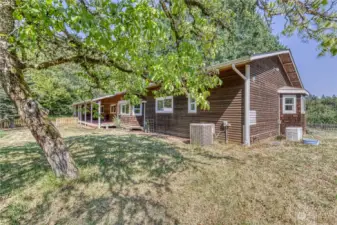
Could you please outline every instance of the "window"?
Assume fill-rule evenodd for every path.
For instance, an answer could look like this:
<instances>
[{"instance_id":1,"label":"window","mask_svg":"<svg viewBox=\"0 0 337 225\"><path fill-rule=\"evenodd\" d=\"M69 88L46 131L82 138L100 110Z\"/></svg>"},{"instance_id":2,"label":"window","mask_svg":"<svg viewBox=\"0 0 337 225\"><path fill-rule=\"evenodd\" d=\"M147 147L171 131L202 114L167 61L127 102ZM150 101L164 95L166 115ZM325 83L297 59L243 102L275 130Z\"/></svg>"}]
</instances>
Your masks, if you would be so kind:
<instances>
[{"instance_id":1,"label":"window","mask_svg":"<svg viewBox=\"0 0 337 225\"><path fill-rule=\"evenodd\" d=\"M283 97L283 113L286 114L296 114L296 96L294 95L286 95L284 96Z\"/></svg>"},{"instance_id":2,"label":"window","mask_svg":"<svg viewBox=\"0 0 337 225\"><path fill-rule=\"evenodd\" d=\"M171 96L167 96L169 97L156 98L156 113L172 113L173 111L173 97Z\"/></svg>"},{"instance_id":3,"label":"window","mask_svg":"<svg viewBox=\"0 0 337 225\"><path fill-rule=\"evenodd\" d=\"M302 96L301 99L301 113L304 114L305 114L306 110L306 106L305 101L306 100L304 96Z\"/></svg>"},{"instance_id":4,"label":"window","mask_svg":"<svg viewBox=\"0 0 337 225\"><path fill-rule=\"evenodd\" d=\"M114 104L112 105L110 105L110 113L113 113L111 114L116 113L116 105Z\"/></svg>"},{"instance_id":5,"label":"window","mask_svg":"<svg viewBox=\"0 0 337 225\"><path fill-rule=\"evenodd\" d=\"M195 99L189 96L188 99L188 113L195 113L197 112L197 108L196 101Z\"/></svg>"},{"instance_id":6,"label":"window","mask_svg":"<svg viewBox=\"0 0 337 225\"><path fill-rule=\"evenodd\" d=\"M120 104L120 114L123 115L130 115L130 105L128 101L121 101Z\"/></svg>"},{"instance_id":7,"label":"window","mask_svg":"<svg viewBox=\"0 0 337 225\"><path fill-rule=\"evenodd\" d=\"M104 113L104 105L101 105L101 113Z\"/></svg>"},{"instance_id":8,"label":"window","mask_svg":"<svg viewBox=\"0 0 337 225\"><path fill-rule=\"evenodd\" d=\"M142 114L142 104L137 105L133 106L133 114L137 116L141 116Z\"/></svg>"}]
</instances>

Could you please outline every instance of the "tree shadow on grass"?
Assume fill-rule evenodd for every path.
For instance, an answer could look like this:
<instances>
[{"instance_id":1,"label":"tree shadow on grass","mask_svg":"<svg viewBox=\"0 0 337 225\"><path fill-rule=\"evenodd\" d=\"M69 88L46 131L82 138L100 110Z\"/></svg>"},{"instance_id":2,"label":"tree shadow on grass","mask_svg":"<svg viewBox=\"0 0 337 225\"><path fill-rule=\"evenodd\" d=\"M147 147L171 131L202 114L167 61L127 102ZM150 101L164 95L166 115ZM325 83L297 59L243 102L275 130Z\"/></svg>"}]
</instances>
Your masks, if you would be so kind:
<instances>
[{"instance_id":1,"label":"tree shadow on grass","mask_svg":"<svg viewBox=\"0 0 337 225\"><path fill-rule=\"evenodd\" d=\"M55 191L45 192L41 201L35 207L19 211L19 216L11 217L11 205L4 210L3 218L14 223L31 224L37 224L51 213L53 201L57 199L65 204L66 208L70 198L76 199L76 207L68 208L66 213L62 213L56 218L49 218L53 223L60 224L74 223L74 218L80 218L81 223L94 224L100 223L117 224L138 224L147 223L151 224L178 223L177 219L169 215L165 206L156 200L154 196L170 191L169 184L169 176L186 168L188 160L183 157L175 147L147 136L128 135L124 136L93 136L73 137L66 139L74 158L82 173L80 178L73 182L64 182L63 186ZM35 144L29 144L18 147L6 147L0 149L1 169L1 196L8 194L12 191L34 185L37 180L50 171L49 165L44 157L41 149ZM77 188L80 184L85 185L89 190L95 182L107 187L104 194L92 197ZM145 185L146 189L138 190L139 185ZM103 190L97 190L98 193Z\"/></svg>"},{"instance_id":2,"label":"tree shadow on grass","mask_svg":"<svg viewBox=\"0 0 337 225\"><path fill-rule=\"evenodd\" d=\"M12 192L19 188L26 187L30 186L50 170L48 163L44 156L42 151L38 145L34 143L30 143L23 146L10 147L6 147L0 148L0 179L1 181L0 196L3 196Z\"/></svg>"}]
</instances>

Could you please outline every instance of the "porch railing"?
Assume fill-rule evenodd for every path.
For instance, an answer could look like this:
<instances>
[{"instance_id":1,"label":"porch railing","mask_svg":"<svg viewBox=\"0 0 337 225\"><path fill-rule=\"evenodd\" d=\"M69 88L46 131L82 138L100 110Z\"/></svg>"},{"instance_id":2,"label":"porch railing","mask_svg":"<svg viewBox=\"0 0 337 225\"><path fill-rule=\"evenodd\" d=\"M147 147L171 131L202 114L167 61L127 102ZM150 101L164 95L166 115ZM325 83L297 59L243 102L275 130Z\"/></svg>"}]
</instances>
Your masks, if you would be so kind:
<instances>
[{"instance_id":1,"label":"porch railing","mask_svg":"<svg viewBox=\"0 0 337 225\"><path fill-rule=\"evenodd\" d=\"M62 117L60 118L56 118L55 125L57 127L71 125L76 125L78 122L78 118L74 117Z\"/></svg>"}]
</instances>

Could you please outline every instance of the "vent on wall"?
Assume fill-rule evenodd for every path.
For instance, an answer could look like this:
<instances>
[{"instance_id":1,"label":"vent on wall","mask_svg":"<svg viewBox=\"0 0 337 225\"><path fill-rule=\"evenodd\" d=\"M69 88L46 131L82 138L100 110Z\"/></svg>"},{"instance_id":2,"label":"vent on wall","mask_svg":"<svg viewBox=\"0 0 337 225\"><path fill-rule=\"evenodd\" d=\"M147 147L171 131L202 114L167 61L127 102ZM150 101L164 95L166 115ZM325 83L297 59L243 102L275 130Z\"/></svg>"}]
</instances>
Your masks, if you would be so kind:
<instances>
[{"instance_id":1,"label":"vent on wall","mask_svg":"<svg viewBox=\"0 0 337 225\"><path fill-rule=\"evenodd\" d=\"M250 125L256 125L256 115L257 115L255 110L251 110L250 113Z\"/></svg>"},{"instance_id":2,"label":"vent on wall","mask_svg":"<svg viewBox=\"0 0 337 225\"><path fill-rule=\"evenodd\" d=\"M213 138L215 131L215 125L211 123L194 123L190 124L190 143L193 145L197 145L201 146L212 145L213 143Z\"/></svg>"}]
</instances>

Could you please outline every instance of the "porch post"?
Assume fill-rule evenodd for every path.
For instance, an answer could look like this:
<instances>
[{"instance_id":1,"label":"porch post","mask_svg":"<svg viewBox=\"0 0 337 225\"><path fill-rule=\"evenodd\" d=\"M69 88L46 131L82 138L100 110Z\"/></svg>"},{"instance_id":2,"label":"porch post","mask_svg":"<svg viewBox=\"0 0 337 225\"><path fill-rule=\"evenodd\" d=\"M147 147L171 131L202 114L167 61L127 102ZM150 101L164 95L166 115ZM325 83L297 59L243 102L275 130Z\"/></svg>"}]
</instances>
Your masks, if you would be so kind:
<instances>
[{"instance_id":1,"label":"porch post","mask_svg":"<svg viewBox=\"0 0 337 225\"><path fill-rule=\"evenodd\" d=\"M84 111L85 115L84 114L85 121L86 123L87 119L87 104L85 104L84 107L85 107Z\"/></svg>"},{"instance_id":2,"label":"porch post","mask_svg":"<svg viewBox=\"0 0 337 225\"><path fill-rule=\"evenodd\" d=\"M143 110L143 131L145 131L146 125L146 102L143 102L143 107L144 105Z\"/></svg>"},{"instance_id":3,"label":"porch post","mask_svg":"<svg viewBox=\"0 0 337 225\"><path fill-rule=\"evenodd\" d=\"M250 146L250 66L248 63L245 67L245 78L246 76L245 83L245 88L244 92L245 98L244 106L245 105L244 116L245 118L244 117L245 124L244 122L245 127L244 132L245 142L244 140L245 145Z\"/></svg>"},{"instance_id":4,"label":"porch post","mask_svg":"<svg viewBox=\"0 0 337 225\"><path fill-rule=\"evenodd\" d=\"M98 104L98 127L100 130L101 126L101 101L99 101Z\"/></svg>"},{"instance_id":5,"label":"porch post","mask_svg":"<svg viewBox=\"0 0 337 225\"><path fill-rule=\"evenodd\" d=\"M81 104L80 113L80 119L82 125L82 106Z\"/></svg>"},{"instance_id":6,"label":"porch post","mask_svg":"<svg viewBox=\"0 0 337 225\"><path fill-rule=\"evenodd\" d=\"M90 121L92 124L93 120L93 111L92 113L93 106L91 101L90 108L90 116L91 114L90 119L91 117Z\"/></svg>"}]
</instances>

